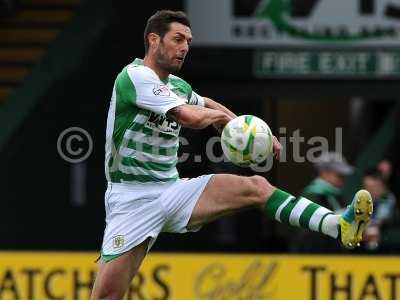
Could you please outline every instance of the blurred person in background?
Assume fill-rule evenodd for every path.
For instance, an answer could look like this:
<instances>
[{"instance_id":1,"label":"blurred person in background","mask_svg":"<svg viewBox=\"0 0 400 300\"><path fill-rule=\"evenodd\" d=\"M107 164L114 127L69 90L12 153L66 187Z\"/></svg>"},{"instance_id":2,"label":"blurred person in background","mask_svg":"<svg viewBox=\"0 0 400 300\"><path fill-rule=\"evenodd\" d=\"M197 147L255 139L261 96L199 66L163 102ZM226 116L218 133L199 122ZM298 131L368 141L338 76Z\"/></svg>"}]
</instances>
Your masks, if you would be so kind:
<instances>
[{"instance_id":1,"label":"blurred person in background","mask_svg":"<svg viewBox=\"0 0 400 300\"><path fill-rule=\"evenodd\" d=\"M381 240L385 233L385 230L394 225L396 213L396 197L390 190L387 184L386 175L376 168L365 171L363 178L363 188L369 191L374 201L374 211L370 223L366 229L364 237L367 249L372 250L378 250Z\"/></svg>"},{"instance_id":2,"label":"blurred person in background","mask_svg":"<svg viewBox=\"0 0 400 300\"><path fill-rule=\"evenodd\" d=\"M344 201L342 197L342 189L344 185L346 176L353 174L353 168L340 153L332 152L324 152L314 161L314 166L317 172L317 177L311 181L309 185L304 188L302 195L308 199L333 211L338 214L343 212ZM298 235L290 241L290 251L301 253L333 253L340 252L343 250L337 244L326 238L313 232L303 231L298 231Z\"/></svg>"},{"instance_id":3,"label":"blurred person in background","mask_svg":"<svg viewBox=\"0 0 400 300\"><path fill-rule=\"evenodd\" d=\"M393 139L390 143L385 150L384 157L378 164L377 167L384 177L389 183L397 197L400 197L400 106L395 113L395 131Z\"/></svg>"},{"instance_id":4,"label":"blurred person in background","mask_svg":"<svg viewBox=\"0 0 400 300\"><path fill-rule=\"evenodd\" d=\"M341 190L344 185L346 176L347 176L353 173L353 167L349 165L344 157L338 153L334 152L323 152L317 159L314 165L318 173L317 177L307 186L304 189L302 195L317 203L337 212L341 210L343 206L342 192Z\"/></svg>"}]
</instances>

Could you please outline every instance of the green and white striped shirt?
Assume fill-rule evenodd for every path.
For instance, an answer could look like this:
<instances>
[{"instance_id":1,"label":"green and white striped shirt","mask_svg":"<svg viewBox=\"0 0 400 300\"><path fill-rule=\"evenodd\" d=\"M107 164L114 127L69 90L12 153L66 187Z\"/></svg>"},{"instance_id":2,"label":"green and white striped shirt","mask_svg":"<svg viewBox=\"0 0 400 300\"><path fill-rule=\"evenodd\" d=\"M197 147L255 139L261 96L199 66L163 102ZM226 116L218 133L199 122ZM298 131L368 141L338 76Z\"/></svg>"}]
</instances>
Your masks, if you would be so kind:
<instances>
[{"instance_id":1,"label":"green and white striped shirt","mask_svg":"<svg viewBox=\"0 0 400 300\"><path fill-rule=\"evenodd\" d=\"M178 160L177 153L179 145L179 137L180 125L174 121L168 119L165 115L170 109L183 104L204 105L204 99L193 91L190 85L182 79L171 74L166 81L161 81L157 74L151 69L143 65L143 60L136 58L133 63L128 65L120 72L115 81L107 120L105 165L106 177L109 182L125 182L136 183L173 181L179 177L176 165Z\"/></svg>"}]
</instances>

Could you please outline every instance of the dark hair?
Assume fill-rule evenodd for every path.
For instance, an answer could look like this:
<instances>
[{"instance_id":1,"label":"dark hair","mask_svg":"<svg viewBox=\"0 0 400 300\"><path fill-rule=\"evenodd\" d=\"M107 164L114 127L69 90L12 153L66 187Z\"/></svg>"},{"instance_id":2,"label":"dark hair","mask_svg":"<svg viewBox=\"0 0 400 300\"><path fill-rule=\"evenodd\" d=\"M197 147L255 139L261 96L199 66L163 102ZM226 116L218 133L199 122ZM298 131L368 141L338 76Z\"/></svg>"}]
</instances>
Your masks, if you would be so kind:
<instances>
[{"instance_id":1,"label":"dark hair","mask_svg":"<svg viewBox=\"0 0 400 300\"><path fill-rule=\"evenodd\" d=\"M170 30L170 24L174 22L178 22L191 28L190 22L187 16L183 11L160 10L158 11L148 19L144 32L144 39L145 53L148 53L149 43L147 38L149 33L154 33L158 34L162 39L166 33Z\"/></svg>"},{"instance_id":2,"label":"dark hair","mask_svg":"<svg viewBox=\"0 0 400 300\"><path fill-rule=\"evenodd\" d=\"M382 181L385 185L387 182L387 180L381 171L375 167L373 167L364 171L363 177L371 177L378 180Z\"/></svg>"}]
</instances>

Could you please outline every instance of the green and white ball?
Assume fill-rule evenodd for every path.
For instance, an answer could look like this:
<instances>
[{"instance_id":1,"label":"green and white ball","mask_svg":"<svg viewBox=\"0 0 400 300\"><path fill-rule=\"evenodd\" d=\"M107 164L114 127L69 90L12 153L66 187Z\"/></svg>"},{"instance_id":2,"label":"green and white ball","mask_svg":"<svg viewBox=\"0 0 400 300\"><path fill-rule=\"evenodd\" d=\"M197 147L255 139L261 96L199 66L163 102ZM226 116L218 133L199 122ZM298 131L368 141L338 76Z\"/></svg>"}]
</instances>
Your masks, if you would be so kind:
<instances>
[{"instance_id":1,"label":"green and white ball","mask_svg":"<svg viewBox=\"0 0 400 300\"><path fill-rule=\"evenodd\" d=\"M247 166L256 165L266 160L273 153L273 136L269 127L264 121L257 117L250 115L242 115L228 122L224 128L221 135L221 146L226 157L235 164L241 166Z\"/></svg>"}]
</instances>

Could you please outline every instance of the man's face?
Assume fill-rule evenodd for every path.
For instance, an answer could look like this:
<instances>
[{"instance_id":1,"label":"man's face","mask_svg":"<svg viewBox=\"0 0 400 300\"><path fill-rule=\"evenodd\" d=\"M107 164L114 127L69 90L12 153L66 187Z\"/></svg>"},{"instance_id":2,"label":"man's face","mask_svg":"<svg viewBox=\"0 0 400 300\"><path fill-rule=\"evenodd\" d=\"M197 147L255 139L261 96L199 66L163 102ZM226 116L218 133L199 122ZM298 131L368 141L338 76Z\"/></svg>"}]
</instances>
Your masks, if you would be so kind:
<instances>
[{"instance_id":1,"label":"man's face","mask_svg":"<svg viewBox=\"0 0 400 300\"><path fill-rule=\"evenodd\" d=\"M382 180L375 178L371 176L365 176L363 179L363 188L364 188L370 192L373 199L377 200L383 196L386 192L386 186L382 181Z\"/></svg>"},{"instance_id":2,"label":"man's face","mask_svg":"<svg viewBox=\"0 0 400 300\"><path fill-rule=\"evenodd\" d=\"M170 73L174 73L178 72L181 68L183 64L185 58L189 50L189 47L192 40L192 36L190 28L182 24L176 22L170 23L170 29L160 41L157 46L155 50L155 58L160 67L166 71Z\"/></svg>"},{"instance_id":3,"label":"man's face","mask_svg":"<svg viewBox=\"0 0 400 300\"><path fill-rule=\"evenodd\" d=\"M345 182L345 177L342 175L332 170L324 170L320 172L320 177L339 189L343 187Z\"/></svg>"}]
</instances>

